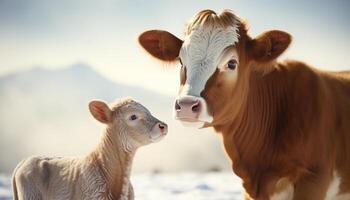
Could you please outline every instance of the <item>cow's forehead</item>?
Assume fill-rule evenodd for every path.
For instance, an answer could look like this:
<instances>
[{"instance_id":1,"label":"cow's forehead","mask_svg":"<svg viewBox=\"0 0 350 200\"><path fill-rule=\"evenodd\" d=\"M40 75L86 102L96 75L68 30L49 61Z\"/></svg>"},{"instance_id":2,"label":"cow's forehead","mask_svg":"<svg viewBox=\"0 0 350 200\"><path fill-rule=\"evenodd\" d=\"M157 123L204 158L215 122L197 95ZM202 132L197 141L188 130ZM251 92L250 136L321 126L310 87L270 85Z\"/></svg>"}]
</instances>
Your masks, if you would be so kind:
<instances>
[{"instance_id":1,"label":"cow's forehead","mask_svg":"<svg viewBox=\"0 0 350 200\"><path fill-rule=\"evenodd\" d=\"M227 27L205 26L200 26L195 28L186 36L182 47L180 51L180 58L187 64L191 64L194 62L206 61L207 62L215 62L224 49L237 43L239 38L238 31L238 27L233 25Z\"/></svg>"},{"instance_id":2,"label":"cow's forehead","mask_svg":"<svg viewBox=\"0 0 350 200\"><path fill-rule=\"evenodd\" d=\"M239 41L238 29L237 25L233 24L232 26L223 27L213 25L211 26L203 26L205 25L194 27L192 30L185 38L183 45L180 51L180 58L182 62L187 68L187 77L186 84L189 89L186 92L187 94L199 96L200 93L204 88L206 82L215 71L218 64L220 60L221 55L227 47L235 45Z\"/></svg>"}]
</instances>

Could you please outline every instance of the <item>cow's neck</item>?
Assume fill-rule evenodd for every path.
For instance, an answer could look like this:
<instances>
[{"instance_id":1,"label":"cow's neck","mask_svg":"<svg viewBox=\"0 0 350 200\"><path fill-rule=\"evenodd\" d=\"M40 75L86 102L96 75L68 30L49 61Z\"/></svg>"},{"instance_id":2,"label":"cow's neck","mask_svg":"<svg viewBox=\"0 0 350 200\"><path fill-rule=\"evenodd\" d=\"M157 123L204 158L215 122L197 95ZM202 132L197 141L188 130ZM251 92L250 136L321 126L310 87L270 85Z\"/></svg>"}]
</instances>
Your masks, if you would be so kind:
<instances>
[{"instance_id":1,"label":"cow's neck","mask_svg":"<svg viewBox=\"0 0 350 200\"><path fill-rule=\"evenodd\" d=\"M106 195L112 195L112 199L125 199L129 196L129 192L130 186L129 179L133 158L137 148L131 147L125 148L125 144L122 143L123 138L114 138L117 137L124 137L120 134L113 134L114 130L107 128L103 134L101 141L94 151L91 153L90 157L93 157L96 164L101 174L106 181L107 191Z\"/></svg>"},{"instance_id":2,"label":"cow's neck","mask_svg":"<svg viewBox=\"0 0 350 200\"><path fill-rule=\"evenodd\" d=\"M276 148L280 148L282 144L278 144L281 138L286 136L281 135L283 124L277 124L277 118L279 123L283 123L284 119L288 113L286 112L289 101L287 94L287 90L288 84L284 81L286 77L283 77L283 71L275 70L265 75L258 72L251 73L249 81L248 92L241 97L245 101L241 103L241 107L237 115L230 121L226 124L214 127L217 131L221 132L226 150L231 159L235 173L244 178L248 178L250 182L254 182L254 184L249 183L245 186L253 193L257 194L262 189L258 187L264 178L264 169L267 174L269 169L275 166L270 166L279 155L275 154Z\"/></svg>"}]
</instances>

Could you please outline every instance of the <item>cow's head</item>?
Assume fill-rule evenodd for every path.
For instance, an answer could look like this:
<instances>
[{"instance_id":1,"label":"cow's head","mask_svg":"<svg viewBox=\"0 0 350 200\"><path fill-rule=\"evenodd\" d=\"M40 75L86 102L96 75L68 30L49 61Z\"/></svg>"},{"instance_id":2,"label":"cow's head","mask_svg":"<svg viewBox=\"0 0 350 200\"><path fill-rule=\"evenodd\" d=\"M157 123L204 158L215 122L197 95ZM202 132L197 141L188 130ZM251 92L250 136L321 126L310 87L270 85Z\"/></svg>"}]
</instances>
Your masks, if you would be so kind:
<instances>
[{"instance_id":1,"label":"cow's head","mask_svg":"<svg viewBox=\"0 0 350 200\"><path fill-rule=\"evenodd\" d=\"M209 10L204 10L195 15L186 27L184 41L178 38L169 32L161 30L152 30L142 33L139 37L139 42L144 49L156 58L166 62L178 61L182 64L180 75L180 89L174 106L175 114L175 118L187 124L193 124L200 127L204 125L212 125L226 122L227 116L231 116L235 111L232 107L239 109L243 101L245 89L246 91L250 72L275 60L289 45L291 41L291 36L287 33L275 30L266 32L253 39L247 35L247 30L244 23L230 11L225 11L219 14Z\"/></svg>"}]
</instances>

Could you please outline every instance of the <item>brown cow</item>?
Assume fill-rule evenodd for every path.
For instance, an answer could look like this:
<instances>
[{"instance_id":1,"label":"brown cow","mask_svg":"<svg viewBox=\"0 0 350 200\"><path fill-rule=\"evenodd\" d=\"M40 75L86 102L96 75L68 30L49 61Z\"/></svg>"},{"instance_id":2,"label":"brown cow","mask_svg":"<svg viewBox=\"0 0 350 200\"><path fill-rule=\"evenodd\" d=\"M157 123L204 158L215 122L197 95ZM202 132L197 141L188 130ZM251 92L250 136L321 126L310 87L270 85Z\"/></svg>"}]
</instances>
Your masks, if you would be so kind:
<instances>
[{"instance_id":1,"label":"brown cow","mask_svg":"<svg viewBox=\"0 0 350 200\"><path fill-rule=\"evenodd\" d=\"M166 62L179 60L182 64L179 94L174 107L176 118L185 123L203 127L211 126L222 135L225 148L232 161L232 169L243 181L243 186L246 192L245 199L267 200L288 199L305 200L338 199L350 199L350 72L326 72L311 67L304 63L296 61L277 62L276 59L287 49L292 39L288 33L276 30L265 32L253 39L248 35L245 23L228 10L218 14L210 10L204 10L195 15L186 27L184 41L168 32L160 30L146 31L140 35L139 42L151 55Z\"/></svg>"}]
</instances>

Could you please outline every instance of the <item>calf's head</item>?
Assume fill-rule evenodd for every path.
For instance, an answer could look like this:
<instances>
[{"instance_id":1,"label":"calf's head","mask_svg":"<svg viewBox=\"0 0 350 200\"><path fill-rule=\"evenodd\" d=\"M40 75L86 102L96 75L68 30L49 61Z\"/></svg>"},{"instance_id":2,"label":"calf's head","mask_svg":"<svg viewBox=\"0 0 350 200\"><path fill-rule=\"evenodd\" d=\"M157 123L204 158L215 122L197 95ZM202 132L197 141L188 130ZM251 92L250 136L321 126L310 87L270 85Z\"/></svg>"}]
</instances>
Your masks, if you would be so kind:
<instances>
[{"instance_id":1,"label":"calf's head","mask_svg":"<svg viewBox=\"0 0 350 200\"><path fill-rule=\"evenodd\" d=\"M93 117L100 122L107 125L107 134L111 134L111 139L121 140L122 144L123 144L125 149L128 149L137 147L161 140L167 133L167 125L156 118L141 104L131 99L123 99L125 100L120 100L110 108L105 102L97 100L91 101L89 104L89 109Z\"/></svg>"},{"instance_id":2,"label":"calf's head","mask_svg":"<svg viewBox=\"0 0 350 200\"><path fill-rule=\"evenodd\" d=\"M255 70L268 70L263 66L272 62L289 46L291 39L291 35L282 31L274 30L265 32L253 39L247 35L247 30L244 23L235 15L230 11L224 11L218 14L210 10L203 10L194 16L185 28L185 35L183 40L164 30L151 30L143 32L139 37L139 42L144 49L150 54L156 58L165 62L179 61L181 63L180 78L180 87L174 107L175 118L187 124L192 124L199 127L217 124L224 122L223 116L227 116L228 112L232 112L232 105L238 109L242 101L244 91L247 87L250 73Z\"/></svg>"}]
</instances>

